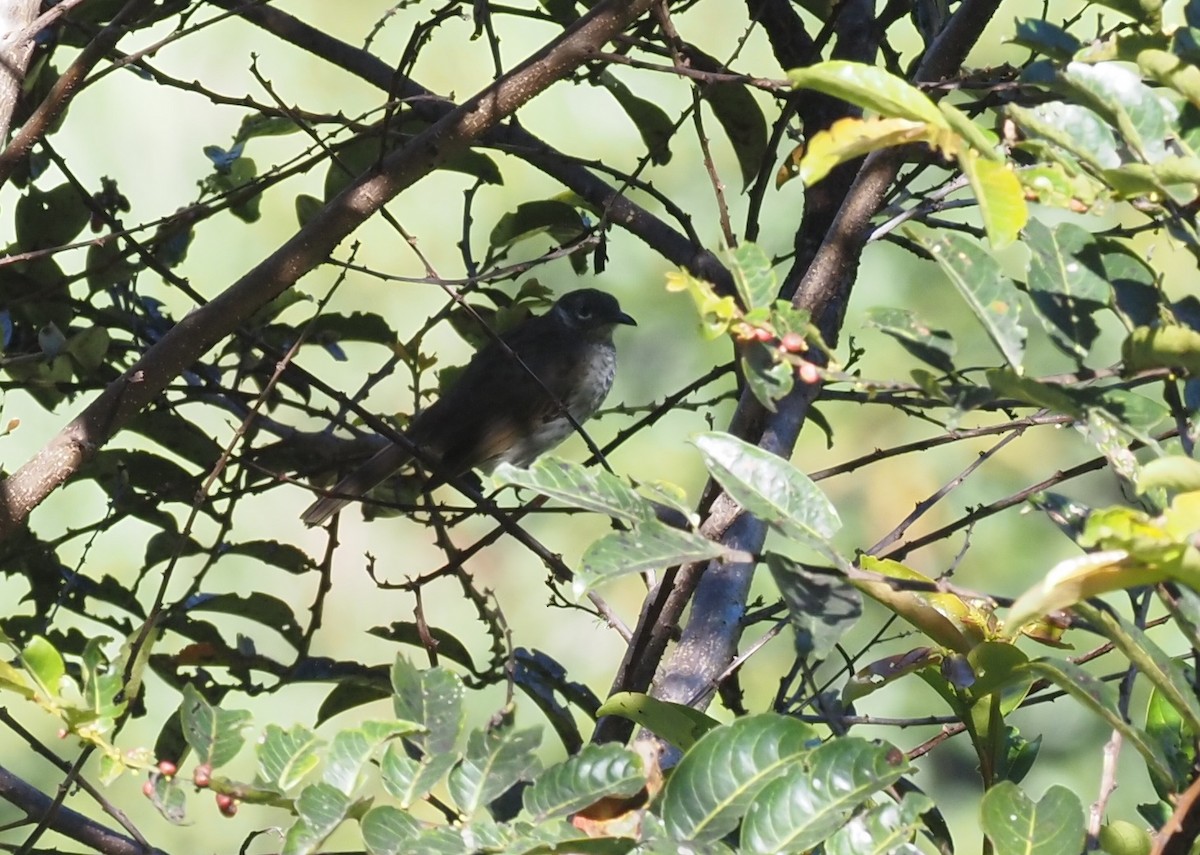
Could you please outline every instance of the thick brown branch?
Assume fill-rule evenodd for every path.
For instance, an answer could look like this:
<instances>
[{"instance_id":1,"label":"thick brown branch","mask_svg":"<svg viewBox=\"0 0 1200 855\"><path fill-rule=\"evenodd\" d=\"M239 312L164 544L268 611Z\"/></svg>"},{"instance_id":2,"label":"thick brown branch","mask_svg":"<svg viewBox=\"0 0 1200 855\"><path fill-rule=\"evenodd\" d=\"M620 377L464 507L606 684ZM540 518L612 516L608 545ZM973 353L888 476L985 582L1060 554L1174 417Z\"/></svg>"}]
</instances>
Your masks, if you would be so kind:
<instances>
[{"instance_id":1,"label":"thick brown branch","mask_svg":"<svg viewBox=\"0 0 1200 855\"><path fill-rule=\"evenodd\" d=\"M34 44L32 34L28 32L29 25L36 18L40 0L15 0L0 6L0 143L7 139L12 117Z\"/></svg>"}]
</instances>

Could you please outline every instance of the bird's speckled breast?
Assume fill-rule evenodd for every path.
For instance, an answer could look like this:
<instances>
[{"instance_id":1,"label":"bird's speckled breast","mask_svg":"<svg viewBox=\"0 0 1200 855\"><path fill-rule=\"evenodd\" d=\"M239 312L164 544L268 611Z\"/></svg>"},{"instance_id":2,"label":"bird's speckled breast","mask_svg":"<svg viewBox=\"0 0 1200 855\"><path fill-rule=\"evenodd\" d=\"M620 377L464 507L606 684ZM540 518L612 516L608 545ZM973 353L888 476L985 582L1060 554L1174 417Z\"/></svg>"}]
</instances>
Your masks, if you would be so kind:
<instances>
[{"instance_id":1,"label":"bird's speckled breast","mask_svg":"<svg viewBox=\"0 0 1200 855\"><path fill-rule=\"evenodd\" d=\"M616 354L613 342L609 339L595 342L579 369L585 375L573 384L574 392L564 403L577 423L582 424L594 414L606 397L612 386L616 368ZM570 420L560 415L545 422L522 441L518 442L500 459L522 467L527 467L539 456L567 439L575 429Z\"/></svg>"}]
</instances>

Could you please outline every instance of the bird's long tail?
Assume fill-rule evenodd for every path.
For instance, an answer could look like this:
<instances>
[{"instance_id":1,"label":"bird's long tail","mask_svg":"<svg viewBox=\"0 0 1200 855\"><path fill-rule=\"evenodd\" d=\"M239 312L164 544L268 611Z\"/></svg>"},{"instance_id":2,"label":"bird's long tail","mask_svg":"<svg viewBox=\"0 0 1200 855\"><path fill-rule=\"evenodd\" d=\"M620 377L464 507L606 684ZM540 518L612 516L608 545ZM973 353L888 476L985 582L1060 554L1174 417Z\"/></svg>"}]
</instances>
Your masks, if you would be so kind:
<instances>
[{"instance_id":1,"label":"bird's long tail","mask_svg":"<svg viewBox=\"0 0 1200 855\"><path fill-rule=\"evenodd\" d=\"M411 454L397 443L390 443L341 480L324 496L315 501L300 517L307 526L321 525L346 505L359 498L378 485L412 458Z\"/></svg>"}]
</instances>

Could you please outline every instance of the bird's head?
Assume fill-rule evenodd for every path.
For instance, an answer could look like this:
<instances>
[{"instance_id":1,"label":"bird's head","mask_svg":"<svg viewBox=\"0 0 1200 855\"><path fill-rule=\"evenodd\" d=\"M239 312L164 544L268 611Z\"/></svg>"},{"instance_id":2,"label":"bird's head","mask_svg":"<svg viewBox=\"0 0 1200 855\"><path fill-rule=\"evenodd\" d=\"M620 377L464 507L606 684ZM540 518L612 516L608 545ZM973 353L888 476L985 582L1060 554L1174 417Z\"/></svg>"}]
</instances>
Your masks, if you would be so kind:
<instances>
[{"instance_id":1,"label":"bird's head","mask_svg":"<svg viewBox=\"0 0 1200 855\"><path fill-rule=\"evenodd\" d=\"M605 292L589 288L584 288L567 293L556 302L551 313L557 320L573 330L583 333L611 331L614 326L620 324L636 326L636 321L622 310L616 298Z\"/></svg>"}]
</instances>

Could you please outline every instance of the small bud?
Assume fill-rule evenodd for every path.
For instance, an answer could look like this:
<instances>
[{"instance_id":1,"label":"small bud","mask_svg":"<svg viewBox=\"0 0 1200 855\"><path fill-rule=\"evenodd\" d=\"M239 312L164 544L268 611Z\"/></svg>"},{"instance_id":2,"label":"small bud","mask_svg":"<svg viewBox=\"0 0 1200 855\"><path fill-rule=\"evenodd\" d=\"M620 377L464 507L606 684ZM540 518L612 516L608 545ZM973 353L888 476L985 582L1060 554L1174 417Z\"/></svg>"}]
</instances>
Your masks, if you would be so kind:
<instances>
[{"instance_id":1,"label":"small bud","mask_svg":"<svg viewBox=\"0 0 1200 855\"><path fill-rule=\"evenodd\" d=\"M144 782L142 789L143 794L148 798L153 798L155 791L155 784L151 779Z\"/></svg>"},{"instance_id":2,"label":"small bud","mask_svg":"<svg viewBox=\"0 0 1200 855\"><path fill-rule=\"evenodd\" d=\"M788 352L795 353L807 351L807 344L802 336L798 333L794 332L788 332L782 338L780 344L781 348Z\"/></svg>"},{"instance_id":3,"label":"small bud","mask_svg":"<svg viewBox=\"0 0 1200 855\"><path fill-rule=\"evenodd\" d=\"M174 776L178 771L177 766L175 763L169 760L161 760L158 764L158 769L161 774L169 778Z\"/></svg>"},{"instance_id":4,"label":"small bud","mask_svg":"<svg viewBox=\"0 0 1200 855\"><path fill-rule=\"evenodd\" d=\"M213 768L211 764L207 763L196 766L193 775L193 782L196 787L201 788L206 788L210 785Z\"/></svg>"},{"instance_id":5,"label":"small bud","mask_svg":"<svg viewBox=\"0 0 1200 855\"><path fill-rule=\"evenodd\" d=\"M801 382L810 385L814 385L820 382L820 373L817 367L812 362L804 361L798 365L798 375Z\"/></svg>"},{"instance_id":6,"label":"small bud","mask_svg":"<svg viewBox=\"0 0 1200 855\"><path fill-rule=\"evenodd\" d=\"M237 814L238 805L237 801L232 797L224 793L216 793L215 800L219 810L225 817L232 817Z\"/></svg>"}]
</instances>

